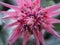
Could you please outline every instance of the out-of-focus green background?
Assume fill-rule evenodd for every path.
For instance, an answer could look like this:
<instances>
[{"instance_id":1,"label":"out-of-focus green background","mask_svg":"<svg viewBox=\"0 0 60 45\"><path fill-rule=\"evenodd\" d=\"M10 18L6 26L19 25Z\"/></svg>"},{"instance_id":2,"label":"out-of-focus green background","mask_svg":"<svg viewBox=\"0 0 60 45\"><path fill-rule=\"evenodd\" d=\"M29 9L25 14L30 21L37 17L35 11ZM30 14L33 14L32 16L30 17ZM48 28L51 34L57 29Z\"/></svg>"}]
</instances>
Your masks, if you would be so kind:
<instances>
[{"instance_id":1,"label":"out-of-focus green background","mask_svg":"<svg viewBox=\"0 0 60 45\"><path fill-rule=\"evenodd\" d=\"M5 25L10 22L9 21L6 21L6 23L3 23L1 19L4 16L4 14L0 13L0 45L5 45L6 42L6 40L10 34L11 35L13 29L12 28L5 29L3 28L5 24ZM44 32L45 43L46 45L60 45L60 39L56 38L56 37L51 35L52 35L46 32ZM50 6L55 4L60 3L60 0L41 0L41 5L42 5L42 7L47 7L47 6ZM16 5L15 0L0 0L0 1L5 2L5 3L12 4L12 5ZM35 42L33 36L31 37L31 40L30 40L27 42L27 45L35 45ZM55 30L60 34L60 24L53 24L55 26ZM16 41L16 43L14 45L22 45L22 41L23 39L21 38ZM7 10L10 10L9 8L7 8L1 5L0 5L0 10L6 10L7 11ZM54 18L60 19L60 16L58 16ZM11 22L11 21L10 21Z\"/></svg>"}]
</instances>

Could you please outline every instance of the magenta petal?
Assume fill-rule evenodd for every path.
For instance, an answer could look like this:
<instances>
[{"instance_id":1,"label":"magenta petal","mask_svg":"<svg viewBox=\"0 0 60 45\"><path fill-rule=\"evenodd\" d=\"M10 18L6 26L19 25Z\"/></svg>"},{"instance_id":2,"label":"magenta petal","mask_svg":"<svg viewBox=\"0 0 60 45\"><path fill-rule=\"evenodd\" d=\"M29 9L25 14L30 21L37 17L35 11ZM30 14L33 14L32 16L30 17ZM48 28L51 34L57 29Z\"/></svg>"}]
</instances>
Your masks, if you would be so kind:
<instances>
[{"instance_id":1,"label":"magenta petal","mask_svg":"<svg viewBox=\"0 0 60 45\"><path fill-rule=\"evenodd\" d=\"M32 11L33 13L37 11L37 13L40 9L40 5L36 5Z\"/></svg>"},{"instance_id":2,"label":"magenta petal","mask_svg":"<svg viewBox=\"0 0 60 45\"><path fill-rule=\"evenodd\" d=\"M20 35L21 37L22 31L17 28L19 27L15 28L15 29L12 34L8 39L7 41L12 45L19 37Z\"/></svg>"},{"instance_id":3,"label":"magenta petal","mask_svg":"<svg viewBox=\"0 0 60 45\"><path fill-rule=\"evenodd\" d=\"M1 13L9 15L14 15L16 13L14 12L10 12L4 11L0 11Z\"/></svg>"},{"instance_id":4,"label":"magenta petal","mask_svg":"<svg viewBox=\"0 0 60 45\"><path fill-rule=\"evenodd\" d=\"M60 20L52 18L50 19L48 19L50 23L60 23Z\"/></svg>"},{"instance_id":5,"label":"magenta petal","mask_svg":"<svg viewBox=\"0 0 60 45\"><path fill-rule=\"evenodd\" d=\"M40 5L40 0L35 0L33 1L36 5Z\"/></svg>"},{"instance_id":6,"label":"magenta petal","mask_svg":"<svg viewBox=\"0 0 60 45\"><path fill-rule=\"evenodd\" d=\"M8 15L6 16L5 16L1 19L14 19L18 17L17 12L10 12L4 11L0 11L2 13Z\"/></svg>"},{"instance_id":7,"label":"magenta petal","mask_svg":"<svg viewBox=\"0 0 60 45\"><path fill-rule=\"evenodd\" d=\"M11 18L11 16L5 16L1 18L3 19L2 20Z\"/></svg>"},{"instance_id":8,"label":"magenta petal","mask_svg":"<svg viewBox=\"0 0 60 45\"><path fill-rule=\"evenodd\" d=\"M16 0L16 2L18 5L19 7L22 2L22 0Z\"/></svg>"},{"instance_id":9,"label":"magenta petal","mask_svg":"<svg viewBox=\"0 0 60 45\"><path fill-rule=\"evenodd\" d=\"M11 5L1 2L0 3L1 4L9 8L15 9L15 10L19 9L15 6Z\"/></svg>"},{"instance_id":10,"label":"magenta petal","mask_svg":"<svg viewBox=\"0 0 60 45\"><path fill-rule=\"evenodd\" d=\"M40 45L39 42L39 40L36 32L33 30L34 37L35 39L36 45Z\"/></svg>"},{"instance_id":11,"label":"magenta petal","mask_svg":"<svg viewBox=\"0 0 60 45\"><path fill-rule=\"evenodd\" d=\"M12 16L6 16L2 17L2 20L7 19L15 19L11 17L14 17Z\"/></svg>"},{"instance_id":12,"label":"magenta petal","mask_svg":"<svg viewBox=\"0 0 60 45\"><path fill-rule=\"evenodd\" d=\"M3 18L2 16L2 21L5 19L13 20L17 20L17 16L4 16Z\"/></svg>"},{"instance_id":13,"label":"magenta petal","mask_svg":"<svg viewBox=\"0 0 60 45\"><path fill-rule=\"evenodd\" d=\"M44 25L44 29L48 32L55 36L58 36L56 37L60 38L60 34L59 36L58 33L51 28L50 26L46 25Z\"/></svg>"},{"instance_id":14,"label":"magenta petal","mask_svg":"<svg viewBox=\"0 0 60 45\"><path fill-rule=\"evenodd\" d=\"M42 10L46 10L45 11L50 13L51 12L56 10L60 8L60 3L52 6L50 6L45 8Z\"/></svg>"},{"instance_id":15,"label":"magenta petal","mask_svg":"<svg viewBox=\"0 0 60 45\"><path fill-rule=\"evenodd\" d=\"M24 0L16 0L16 4L17 2L18 6L21 6L21 3L22 5Z\"/></svg>"},{"instance_id":16,"label":"magenta petal","mask_svg":"<svg viewBox=\"0 0 60 45\"><path fill-rule=\"evenodd\" d=\"M28 41L29 37L30 36L28 32L25 32L24 35L23 41L23 45L26 45L27 41Z\"/></svg>"},{"instance_id":17,"label":"magenta petal","mask_svg":"<svg viewBox=\"0 0 60 45\"><path fill-rule=\"evenodd\" d=\"M8 28L19 24L18 23L17 21L12 23L6 25L5 27L4 25L4 28Z\"/></svg>"},{"instance_id":18,"label":"magenta petal","mask_svg":"<svg viewBox=\"0 0 60 45\"><path fill-rule=\"evenodd\" d=\"M31 6L32 2L31 0L24 0L29 4L27 5Z\"/></svg>"},{"instance_id":19,"label":"magenta petal","mask_svg":"<svg viewBox=\"0 0 60 45\"><path fill-rule=\"evenodd\" d=\"M43 45L45 45L44 40L44 38L41 30L38 34L38 37L40 41L42 44Z\"/></svg>"},{"instance_id":20,"label":"magenta petal","mask_svg":"<svg viewBox=\"0 0 60 45\"><path fill-rule=\"evenodd\" d=\"M50 14L46 14L49 15L50 17L57 16L60 14L60 11L55 11L57 12L51 12Z\"/></svg>"}]
</instances>

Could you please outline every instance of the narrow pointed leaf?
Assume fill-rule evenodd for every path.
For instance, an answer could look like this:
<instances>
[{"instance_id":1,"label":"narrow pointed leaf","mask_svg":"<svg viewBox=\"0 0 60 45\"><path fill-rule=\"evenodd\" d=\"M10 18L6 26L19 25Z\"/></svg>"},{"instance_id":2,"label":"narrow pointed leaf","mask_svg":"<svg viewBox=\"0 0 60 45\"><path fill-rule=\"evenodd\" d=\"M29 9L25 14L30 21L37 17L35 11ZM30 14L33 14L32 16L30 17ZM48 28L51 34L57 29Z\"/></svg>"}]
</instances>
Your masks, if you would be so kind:
<instances>
[{"instance_id":1,"label":"narrow pointed leaf","mask_svg":"<svg viewBox=\"0 0 60 45\"><path fill-rule=\"evenodd\" d=\"M19 24L18 23L17 21L12 23L11 23L4 26L4 28L8 28Z\"/></svg>"},{"instance_id":2,"label":"narrow pointed leaf","mask_svg":"<svg viewBox=\"0 0 60 45\"><path fill-rule=\"evenodd\" d=\"M49 13L56 10L60 8L60 3L58 4L47 7L42 10L44 10Z\"/></svg>"},{"instance_id":3,"label":"narrow pointed leaf","mask_svg":"<svg viewBox=\"0 0 60 45\"><path fill-rule=\"evenodd\" d=\"M27 41L28 41L29 37L30 36L28 32L25 32L23 40L23 45L26 45Z\"/></svg>"},{"instance_id":4,"label":"narrow pointed leaf","mask_svg":"<svg viewBox=\"0 0 60 45\"><path fill-rule=\"evenodd\" d=\"M52 18L50 19L48 19L50 23L60 23L60 20Z\"/></svg>"},{"instance_id":5,"label":"narrow pointed leaf","mask_svg":"<svg viewBox=\"0 0 60 45\"><path fill-rule=\"evenodd\" d=\"M11 44L12 44L21 36L22 32L18 27L16 28L15 28L11 36L8 36L10 37L6 40Z\"/></svg>"},{"instance_id":6,"label":"narrow pointed leaf","mask_svg":"<svg viewBox=\"0 0 60 45\"><path fill-rule=\"evenodd\" d=\"M49 15L50 17L57 16L60 14L60 11L55 11L57 12L51 12L50 14L46 14Z\"/></svg>"},{"instance_id":7,"label":"narrow pointed leaf","mask_svg":"<svg viewBox=\"0 0 60 45\"><path fill-rule=\"evenodd\" d=\"M18 8L17 7L6 3L0 2L0 4L5 6L9 8L11 8L17 10Z\"/></svg>"},{"instance_id":8,"label":"narrow pointed leaf","mask_svg":"<svg viewBox=\"0 0 60 45\"><path fill-rule=\"evenodd\" d=\"M38 37L36 32L33 30L34 37L35 39L36 45L40 45Z\"/></svg>"},{"instance_id":9,"label":"narrow pointed leaf","mask_svg":"<svg viewBox=\"0 0 60 45\"><path fill-rule=\"evenodd\" d=\"M42 31L41 31L39 32L38 33L38 37L40 41L42 44L43 45L45 45L44 41L44 37L42 33Z\"/></svg>"},{"instance_id":10,"label":"narrow pointed leaf","mask_svg":"<svg viewBox=\"0 0 60 45\"><path fill-rule=\"evenodd\" d=\"M44 29L51 34L59 38L60 38L60 34L59 36L58 33L51 28L51 27L46 25L45 27L44 25Z\"/></svg>"}]
</instances>

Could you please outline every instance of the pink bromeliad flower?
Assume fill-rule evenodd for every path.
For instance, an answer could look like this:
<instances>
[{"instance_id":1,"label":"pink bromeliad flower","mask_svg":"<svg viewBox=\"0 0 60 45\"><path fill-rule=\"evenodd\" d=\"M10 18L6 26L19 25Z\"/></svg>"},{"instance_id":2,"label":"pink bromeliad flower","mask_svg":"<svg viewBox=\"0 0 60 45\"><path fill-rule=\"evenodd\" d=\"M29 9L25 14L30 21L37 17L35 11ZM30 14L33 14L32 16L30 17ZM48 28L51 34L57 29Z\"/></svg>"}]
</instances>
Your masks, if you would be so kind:
<instances>
[{"instance_id":1,"label":"pink bromeliad flower","mask_svg":"<svg viewBox=\"0 0 60 45\"><path fill-rule=\"evenodd\" d=\"M55 36L59 38L60 38L60 34L59 36L56 31L55 32L53 28L55 27L51 24L56 23L60 23L60 20L53 18L53 16L56 16L60 14L60 11L55 11L58 10L60 7L60 3L55 5L44 8L42 8L40 4L40 0L16 0L17 6L10 5L5 3L1 2L0 3L1 4L5 6L14 10L14 12L2 11L0 11L2 13L7 14L7 16L3 17L3 19L7 18L8 19L16 20L14 23L8 24L4 27L6 28L7 26L7 28L13 26L17 25L17 26L14 30L12 34L8 39L7 41L11 44L9 45L13 45L13 44L19 37L19 36L23 35L24 36L23 41L23 45L27 45L26 44L28 40L31 35L34 35L34 37L36 41L36 45L40 45L39 42L39 41L43 44L41 45L45 45L43 36L42 31L43 29Z\"/></svg>"}]
</instances>

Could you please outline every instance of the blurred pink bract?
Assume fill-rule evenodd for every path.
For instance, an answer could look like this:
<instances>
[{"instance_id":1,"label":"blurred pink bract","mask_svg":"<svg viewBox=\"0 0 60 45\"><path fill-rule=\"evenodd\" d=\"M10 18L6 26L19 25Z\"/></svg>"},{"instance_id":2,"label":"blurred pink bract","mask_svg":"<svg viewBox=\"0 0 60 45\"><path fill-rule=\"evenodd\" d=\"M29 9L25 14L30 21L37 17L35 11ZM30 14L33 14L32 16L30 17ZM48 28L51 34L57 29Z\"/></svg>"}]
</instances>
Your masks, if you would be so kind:
<instances>
[{"instance_id":1,"label":"blurred pink bract","mask_svg":"<svg viewBox=\"0 0 60 45\"><path fill-rule=\"evenodd\" d=\"M7 18L7 19L17 20L14 23L11 24L7 24L5 27L5 28L7 28L12 26L16 26L17 25L17 27L15 28L11 36L8 38L8 40L7 40L9 42L10 45L13 45L14 42L19 38L19 36L23 35L24 37L23 37L23 45L26 45L27 42L28 40L31 35L34 35L34 37L36 41L36 45L41 45L39 44L39 40L42 43L42 45L45 45L45 43L44 43L44 38L43 38L42 30L44 29L45 30L48 32L57 37L60 38L60 35L57 34L57 32L54 31L53 27L54 28L54 26L52 25L53 23L60 23L60 20L53 18L53 16L56 16L60 14L60 11L58 11L59 8L60 8L60 3L52 6L46 7L46 8L41 8L41 5L40 5L40 0L16 0L17 6L10 5L2 2L0 2L1 5L3 5L14 10L16 10L14 12L8 12L8 11L0 11L0 12L8 15L3 17L3 19L6 19ZM57 10L57 11L56 11Z\"/></svg>"}]
</instances>

